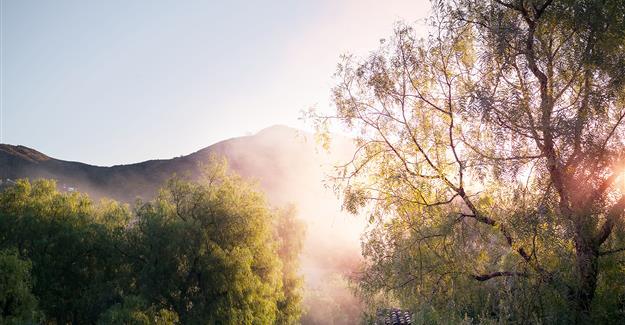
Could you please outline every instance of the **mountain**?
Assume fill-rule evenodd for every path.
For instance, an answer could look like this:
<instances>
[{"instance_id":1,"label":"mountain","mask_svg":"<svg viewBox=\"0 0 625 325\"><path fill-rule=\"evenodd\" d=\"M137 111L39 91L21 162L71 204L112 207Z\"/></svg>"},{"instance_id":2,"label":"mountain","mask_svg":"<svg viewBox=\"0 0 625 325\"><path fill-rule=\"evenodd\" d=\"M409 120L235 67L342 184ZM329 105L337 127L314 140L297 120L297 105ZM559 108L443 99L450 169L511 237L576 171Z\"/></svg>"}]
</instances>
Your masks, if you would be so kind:
<instances>
[{"instance_id":1,"label":"mountain","mask_svg":"<svg viewBox=\"0 0 625 325\"><path fill-rule=\"evenodd\" d=\"M150 199L172 174L189 175L193 178L198 176L200 171L199 165L206 162L211 154L225 156L234 170L245 177L259 180L263 189L270 192L278 191L285 185L286 179L291 176L302 176L293 174L293 169L310 169L303 172L314 172L317 150L310 134L284 126L272 126L254 135L230 139L215 144L188 155L169 159L151 160L133 164L104 167L56 159L28 147L0 144L0 179L32 178L54 178L61 185L85 192L95 197L107 197L126 202L132 202L137 198Z\"/></svg>"},{"instance_id":2,"label":"mountain","mask_svg":"<svg viewBox=\"0 0 625 325\"><path fill-rule=\"evenodd\" d=\"M151 160L133 164L104 167L56 159L28 147L0 144L0 179L37 178L54 178L62 189L84 192L95 198L107 197L130 203L139 198L148 201L173 174L183 175L195 178L200 175L200 163L206 163L212 154L226 157L231 168L244 177L257 181L273 206L296 205L299 217L307 224L307 233L302 256L302 272L306 278L306 292L305 303L311 311L303 320L303 324L328 323L328 315L337 316L331 323L337 324L358 323L359 303L351 294L341 276L352 270L360 262L359 237L365 225L363 219L345 215L341 210L340 202L331 190L324 186L324 181L334 165L348 160L354 149L353 143L345 138L334 138L330 153L321 150L311 134L284 126L272 126L252 135L225 140L185 156L168 159Z\"/></svg>"}]
</instances>

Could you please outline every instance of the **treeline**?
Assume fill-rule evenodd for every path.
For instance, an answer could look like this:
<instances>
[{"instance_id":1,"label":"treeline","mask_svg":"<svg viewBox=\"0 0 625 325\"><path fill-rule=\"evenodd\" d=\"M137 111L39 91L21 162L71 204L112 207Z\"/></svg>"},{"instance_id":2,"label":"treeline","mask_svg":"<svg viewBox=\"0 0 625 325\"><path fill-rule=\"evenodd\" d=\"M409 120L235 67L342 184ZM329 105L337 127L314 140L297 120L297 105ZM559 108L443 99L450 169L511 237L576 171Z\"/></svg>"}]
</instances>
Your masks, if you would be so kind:
<instances>
[{"instance_id":1,"label":"treeline","mask_svg":"<svg viewBox=\"0 0 625 325\"><path fill-rule=\"evenodd\" d=\"M270 208L261 194L252 186L228 171L224 161L213 161L205 170L205 179L200 182L189 182L176 177L169 181L153 201L136 203L133 209L114 201L93 202L86 194L57 192L54 180L21 181L0 193L0 324L235 324L290 324L299 322L302 280L297 273L298 255L301 249L304 229L291 210L275 210Z\"/></svg>"}]
</instances>

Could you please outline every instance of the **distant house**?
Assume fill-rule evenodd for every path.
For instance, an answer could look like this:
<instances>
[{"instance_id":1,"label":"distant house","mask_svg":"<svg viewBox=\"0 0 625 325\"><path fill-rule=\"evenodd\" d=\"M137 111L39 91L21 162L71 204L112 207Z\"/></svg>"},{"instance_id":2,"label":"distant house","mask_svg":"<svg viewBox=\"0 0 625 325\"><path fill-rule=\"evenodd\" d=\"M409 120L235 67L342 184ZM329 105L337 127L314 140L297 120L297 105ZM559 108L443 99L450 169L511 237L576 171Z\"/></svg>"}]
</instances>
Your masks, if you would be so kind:
<instances>
[{"instance_id":1,"label":"distant house","mask_svg":"<svg viewBox=\"0 0 625 325\"><path fill-rule=\"evenodd\" d=\"M62 184L61 186L61 190L67 192L75 192L76 190L76 188L71 186L65 185L67 184Z\"/></svg>"},{"instance_id":2,"label":"distant house","mask_svg":"<svg viewBox=\"0 0 625 325\"><path fill-rule=\"evenodd\" d=\"M13 180L9 178L5 178L7 179L0 179L0 192L8 187L12 186L16 184L16 181Z\"/></svg>"}]
</instances>

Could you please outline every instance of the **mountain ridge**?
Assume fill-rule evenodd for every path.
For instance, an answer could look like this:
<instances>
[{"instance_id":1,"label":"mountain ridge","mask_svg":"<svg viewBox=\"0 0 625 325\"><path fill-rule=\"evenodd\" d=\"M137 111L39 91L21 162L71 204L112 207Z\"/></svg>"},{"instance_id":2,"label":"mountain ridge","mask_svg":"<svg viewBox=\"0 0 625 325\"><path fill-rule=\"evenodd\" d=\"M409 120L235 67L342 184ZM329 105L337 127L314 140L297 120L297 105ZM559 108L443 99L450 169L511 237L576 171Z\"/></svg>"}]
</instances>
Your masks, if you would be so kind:
<instances>
[{"instance_id":1,"label":"mountain ridge","mask_svg":"<svg viewBox=\"0 0 625 325\"><path fill-rule=\"evenodd\" d=\"M55 158L28 147L20 145L0 144L0 179L36 178L51 178L62 184L70 185L95 197L108 197L130 203L136 198L149 199L166 180L174 174L189 174L193 179L200 175L199 164L206 161L210 154L224 155L231 163L236 171L246 176L252 176L241 159L243 146L254 153L250 156L253 160L268 154L258 149L259 145L273 153L281 152L285 149L292 150L294 145L306 145L302 143L295 144L297 136L309 137L308 133L283 125L275 125L263 129L253 135L235 137L220 141L189 154L168 159L152 159L134 163L109 166L98 166L76 161L69 161Z\"/></svg>"}]
</instances>

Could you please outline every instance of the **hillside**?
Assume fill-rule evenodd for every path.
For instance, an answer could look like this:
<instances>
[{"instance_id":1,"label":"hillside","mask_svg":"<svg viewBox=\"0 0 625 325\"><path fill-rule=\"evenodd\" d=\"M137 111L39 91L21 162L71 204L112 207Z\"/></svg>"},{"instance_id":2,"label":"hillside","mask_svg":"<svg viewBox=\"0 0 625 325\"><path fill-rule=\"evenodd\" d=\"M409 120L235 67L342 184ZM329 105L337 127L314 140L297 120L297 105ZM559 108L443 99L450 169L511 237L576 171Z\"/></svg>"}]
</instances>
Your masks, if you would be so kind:
<instances>
[{"instance_id":1,"label":"hillside","mask_svg":"<svg viewBox=\"0 0 625 325\"><path fill-rule=\"evenodd\" d=\"M291 167L304 168L304 172L311 172L318 168L315 145L309 134L283 126L272 126L254 135L230 139L215 144L188 155L169 159L160 159L131 164L108 167L95 166L82 163L55 159L28 147L0 144L0 178L5 179L32 178L52 178L57 180L60 185L67 185L96 197L107 197L126 202L132 202L137 198L150 199L163 183L174 174L198 177L199 163L206 162L211 152L227 157L232 168L243 176L260 181L263 189L271 193L283 187L289 176L293 175Z\"/></svg>"}]
</instances>

